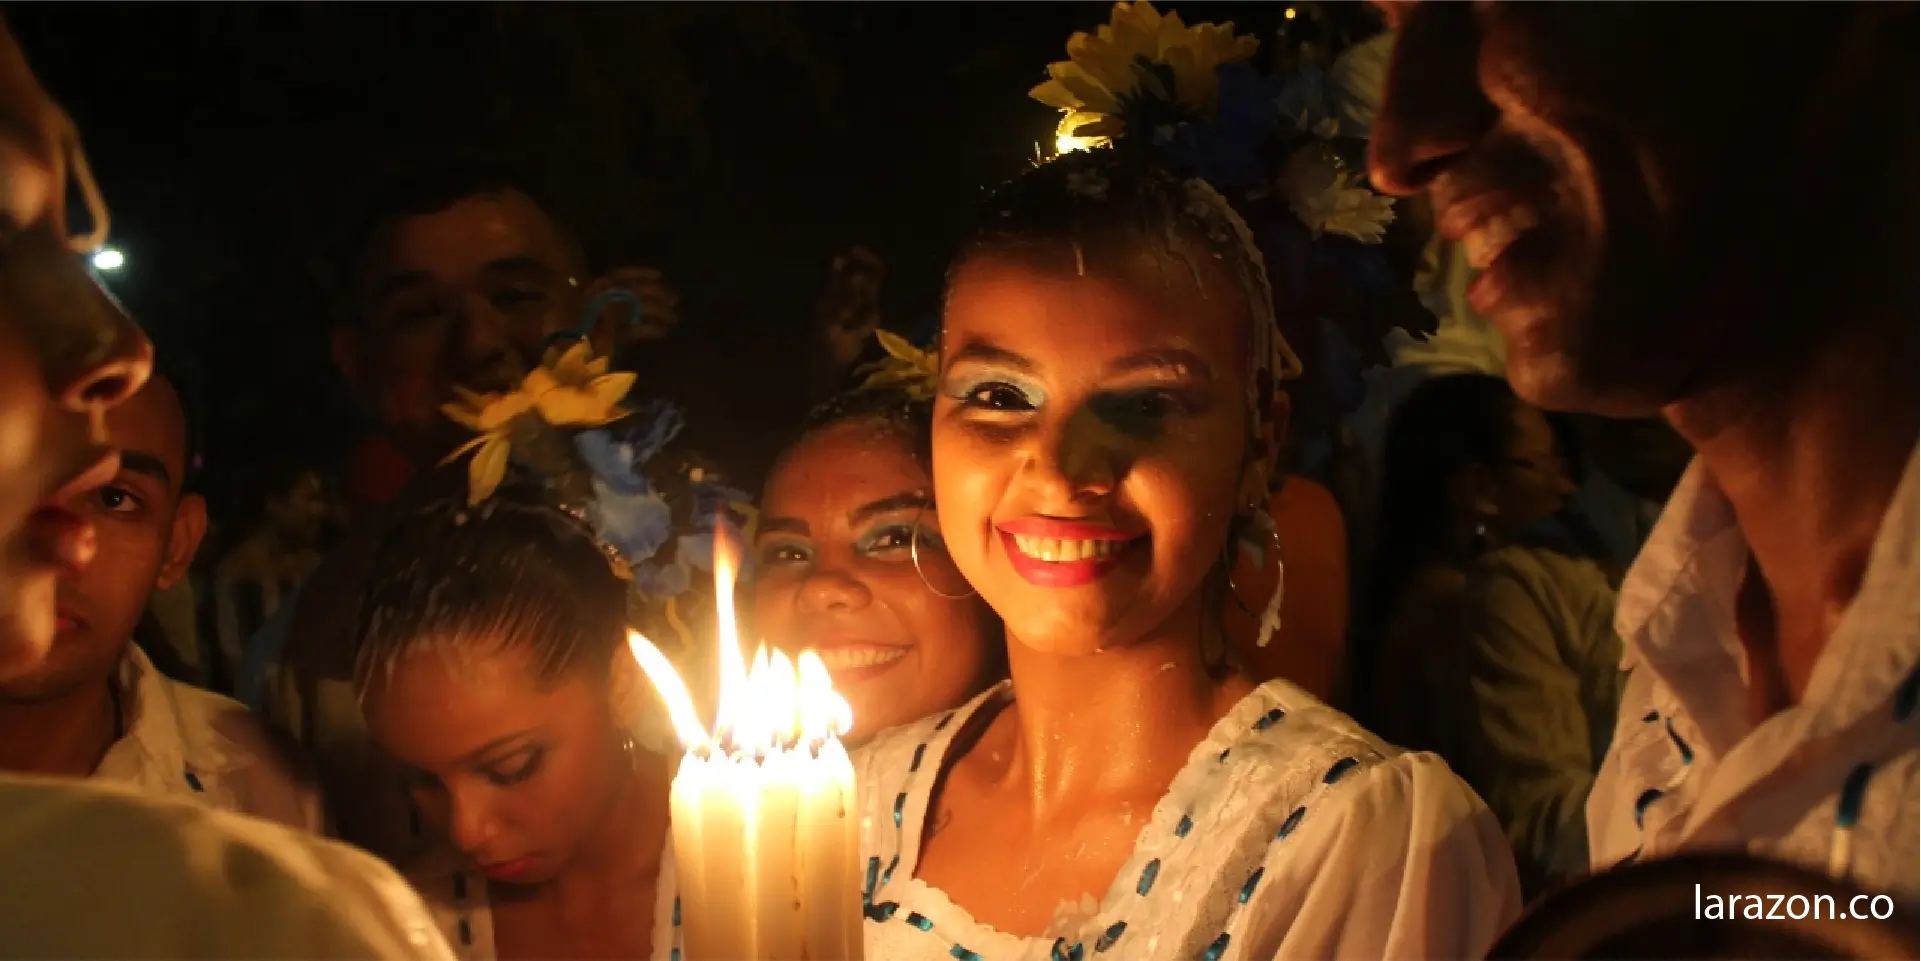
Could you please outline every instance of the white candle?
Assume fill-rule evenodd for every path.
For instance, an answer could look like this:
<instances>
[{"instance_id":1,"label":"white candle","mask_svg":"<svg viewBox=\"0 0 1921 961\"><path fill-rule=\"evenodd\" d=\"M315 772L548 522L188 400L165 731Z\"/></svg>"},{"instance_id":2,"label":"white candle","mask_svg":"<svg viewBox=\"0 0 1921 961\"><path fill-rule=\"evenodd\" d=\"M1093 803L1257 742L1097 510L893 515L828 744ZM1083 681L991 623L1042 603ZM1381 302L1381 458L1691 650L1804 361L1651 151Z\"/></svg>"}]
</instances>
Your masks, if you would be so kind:
<instances>
[{"instance_id":1,"label":"white candle","mask_svg":"<svg viewBox=\"0 0 1921 961\"><path fill-rule=\"evenodd\" d=\"M739 650L730 603L734 565L717 538L716 577L720 602L721 700L713 732L701 726L686 689L669 662L642 635L630 633L630 647L666 702L679 736L688 749L671 787L672 829L679 888L683 961L862 961L857 801L852 766L838 736L851 726L851 714L817 655L804 652L797 667L782 654L759 651L749 671Z\"/></svg>"}]
</instances>

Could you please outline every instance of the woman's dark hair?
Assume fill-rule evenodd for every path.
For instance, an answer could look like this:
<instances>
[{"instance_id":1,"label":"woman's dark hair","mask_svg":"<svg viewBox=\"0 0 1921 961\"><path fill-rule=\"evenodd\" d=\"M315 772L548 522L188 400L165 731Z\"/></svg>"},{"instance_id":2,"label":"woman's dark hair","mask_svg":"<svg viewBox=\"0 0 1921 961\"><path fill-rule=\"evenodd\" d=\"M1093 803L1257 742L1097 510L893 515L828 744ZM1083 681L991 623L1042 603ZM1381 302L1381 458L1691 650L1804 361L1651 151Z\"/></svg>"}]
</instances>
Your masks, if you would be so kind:
<instances>
[{"instance_id":1,"label":"woman's dark hair","mask_svg":"<svg viewBox=\"0 0 1921 961\"><path fill-rule=\"evenodd\" d=\"M859 420L878 421L902 434L916 460L923 468L931 471L931 434L932 400L915 397L902 387L863 387L862 383L870 373L867 366L888 356L876 338L864 346L834 395L805 413L796 433L776 460L776 467L785 456L813 434L843 423Z\"/></svg>"},{"instance_id":2,"label":"woman's dark hair","mask_svg":"<svg viewBox=\"0 0 1921 961\"><path fill-rule=\"evenodd\" d=\"M1375 544L1370 563L1371 572L1358 612L1352 669L1356 705L1368 705L1372 690L1374 658L1393 605L1413 574L1446 551L1451 521L1449 497L1452 480L1471 465L1498 466L1508 455L1516 439L1515 413L1521 403L1504 378L1481 374L1455 374L1427 380L1401 400L1390 419L1382 456Z\"/></svg>"},{"instance_id":3,"label":"woman's dark hair","mask_svg":"<svg viewBox=\"0 0 1921 961\"><path fill-rule=\"evenodd\" d=\"M1149 151L1108 147L1066 153L1033 167L990 191L976 210L974 227L953 260L955 267L980 254L1038 252L1055 255L1066 249L1079 257L1087 240L1129 239L1149 243L1178 257L1202 255L1220 262L1244 287L1251 313L1267 319L1272 317L1272 298L1258 248L1227 200L1202 181L1181 174Z\"/></svg>"},{"instance_id":4,"label":"woman's dark hair","mask_svg":"<svg viewBox=\"0 0 1921 961\"><path fill-rule=\"evenodd\" d=\"M405 657L427 649L492 654L517 647L530 654L536 680L549 683L574 670L606 671L625 639L627 588L583 523L546 504L540 491L527 485L504 486L479 506L466 504L463 466L459 485L403 517L388 534L363 595L355 673L356 688L362 690Z\"/></svg>"}]
</instances>

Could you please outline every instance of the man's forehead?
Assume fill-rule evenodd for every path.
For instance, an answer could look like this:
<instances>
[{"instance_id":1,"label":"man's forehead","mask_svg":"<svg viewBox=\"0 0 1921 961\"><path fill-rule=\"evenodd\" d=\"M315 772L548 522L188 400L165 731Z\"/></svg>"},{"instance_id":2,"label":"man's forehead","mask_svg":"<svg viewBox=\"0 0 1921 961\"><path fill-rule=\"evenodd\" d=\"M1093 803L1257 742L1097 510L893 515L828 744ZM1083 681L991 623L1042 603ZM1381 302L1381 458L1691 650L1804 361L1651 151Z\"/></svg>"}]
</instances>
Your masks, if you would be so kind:
<instances>
[{"instance_id":1,"label":"man's forehead","mask_svg":"<svg viewBox=\"0 0 1921 961\"><path fill-rule=\"evenodd\" d=\"M174 485L178 484L186 470L188 426L184 406L176 390L164 376L153 376L145 386L126 401L107 412L105 422L110 443L125 450L142 452L159 458L172 474Z\"/></svg>"},{"instance_id":2,"label":"man's forehead","mask_svg":"<svg viewBox=\"0 0 1921 961\"><path fill-rule=\"evenodd\" d=\"M508 190L467 196L439 211L402 217L384 228L371 265L376 283L389 276L425 272L443 283L468 284L493 263L516 260L537 262L570 277L574 269L557 225L534 201L517 191Z\"/></svg>"}]
</instances>

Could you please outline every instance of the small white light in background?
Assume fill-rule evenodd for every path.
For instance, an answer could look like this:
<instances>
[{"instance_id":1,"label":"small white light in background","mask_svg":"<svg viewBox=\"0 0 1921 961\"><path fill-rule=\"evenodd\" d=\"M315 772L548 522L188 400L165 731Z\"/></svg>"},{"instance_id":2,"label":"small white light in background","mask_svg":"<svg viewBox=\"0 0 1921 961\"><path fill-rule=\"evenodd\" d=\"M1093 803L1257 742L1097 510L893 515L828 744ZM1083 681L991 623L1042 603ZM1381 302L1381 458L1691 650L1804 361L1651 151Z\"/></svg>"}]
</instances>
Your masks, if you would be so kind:
<instances>
[{"instance_id":1,"label":"small white light in background","mask_svg":"<svg viewBox=\"0 0 1921 961\"><path fill-rule=\"evenodd\" d=\"M94 269L103 272L114 272L120 270L125 264L125 255L117 249L110 247L104 247L93 254L92 263Z\"/></svg>"}]
</instances>

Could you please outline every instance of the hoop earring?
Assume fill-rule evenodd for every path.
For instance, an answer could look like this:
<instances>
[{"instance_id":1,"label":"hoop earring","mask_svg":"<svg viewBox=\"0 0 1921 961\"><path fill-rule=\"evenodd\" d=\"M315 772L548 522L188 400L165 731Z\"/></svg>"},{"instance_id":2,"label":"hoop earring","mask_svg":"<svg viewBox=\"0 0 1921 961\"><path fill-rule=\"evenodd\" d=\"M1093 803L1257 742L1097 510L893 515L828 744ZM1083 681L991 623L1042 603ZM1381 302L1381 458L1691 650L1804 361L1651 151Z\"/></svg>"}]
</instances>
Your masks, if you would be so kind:
<instances>
[{"instance_id":1,"label":"hoop earring","mask_svg":"<svg viewBox=\"0 0 1921 961\"><path fill-rule=\"evenodd\" d=\"M1255 646L1263 649L1279 630L1281 608L1285 592L1285 566L1278 529L1270 517L1266 524L1277 569L1277 582L1272 595L1262 610L1259 630ZM1230 595L1244 612L1252 614L1254 610L1246 604L1233 580L1234 560L1233 555L1235 543L1230 540L1227 567L1227 584Z\"/></svg>"},{"instance_id":2,"label":"hoop earring","mask_svg":"<svg viewBox=\"0 0 1921 961\"><path fill-rule=\"evenodd\" d=\"M917 512L910 537L910 558L917 575L929 592L942 599L959 600L976 596L977 592L971 588L966 592L958 594L947 594L934 587L924 574L918 551L920 522L928 506L923 503Z\"/></svg>"}]
</instances>

